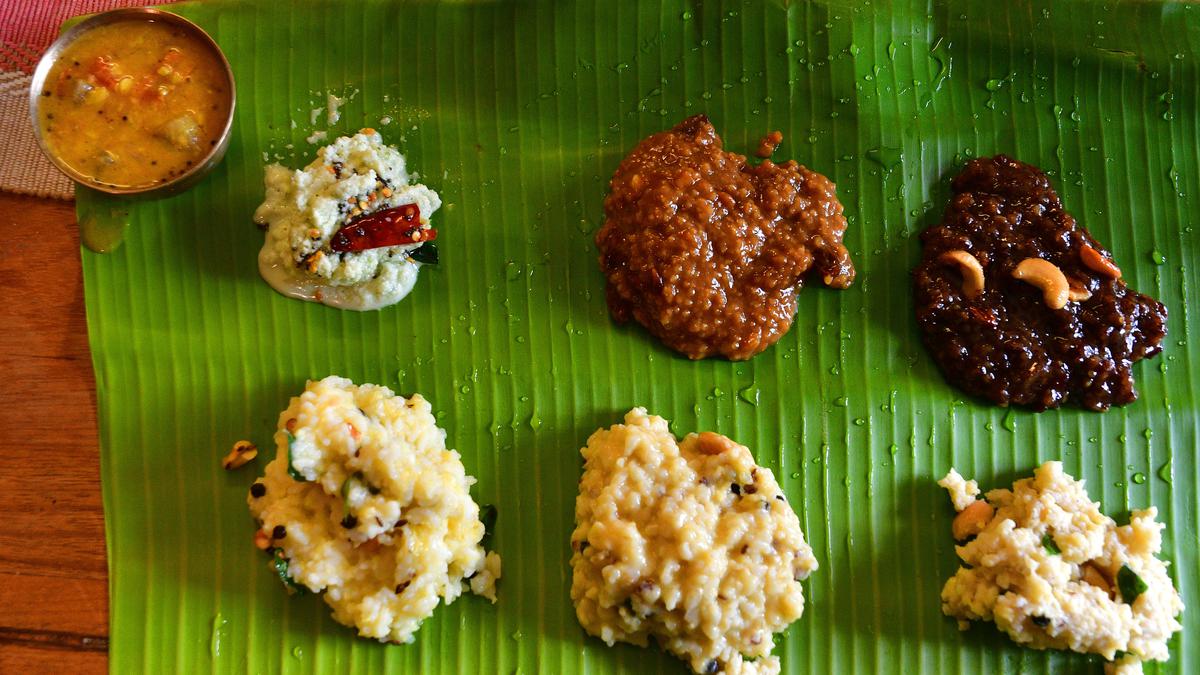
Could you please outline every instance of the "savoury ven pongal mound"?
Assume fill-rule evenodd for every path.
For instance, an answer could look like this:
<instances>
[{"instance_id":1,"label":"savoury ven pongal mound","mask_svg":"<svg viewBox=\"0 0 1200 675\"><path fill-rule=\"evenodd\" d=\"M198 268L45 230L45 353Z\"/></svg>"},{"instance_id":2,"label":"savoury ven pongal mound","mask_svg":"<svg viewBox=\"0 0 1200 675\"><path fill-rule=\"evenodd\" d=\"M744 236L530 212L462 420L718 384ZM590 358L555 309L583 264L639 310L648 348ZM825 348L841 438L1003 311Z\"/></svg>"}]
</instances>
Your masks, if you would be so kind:
<instances>
[{"instance_id":1,"label":"savoury ven pongal mound","mask_svg":"<svg viewBox=\"0 0 1200 675\"><path fill-rule=\"evenodd\" d=\"M650 638L686 662L698 673L777 673L780 661L771 655L773 636L801 616L805 605L800 582L818 567L794 514L769 469L757 466L749 449L713 432L690 434L678 443L664 420L636 407L625 416L625 423L596 431L581 451L586 462L576 503L576 528L571 536L573 579L571 597L584 630L611 645L619 641L645 646Z\"/></svg>"},{"instance_id":2,"label":"savoury ven pongal mound","mask_svg":"<svg viewBox=\"0 0 1200 675\"><path fill-rule=\"evenodd\" d=\"M378 385L355 385L348 380L333 376L314 382L281 413L275 437L277 455L251 489L247 503L260 526L255 543L272 553L272 565L287 587L322 592L337 621L357 628L360 635L390 642L410 642L423 620L431 615L440 600L451 604L468 584L472 591L495 601L495 583L501 574L499 556L480 545L486 531L478 507L468 493L474 479L467 475L457 452L445 448L445 432L436 425L429 402L417 394L405 399Z\"/></svg>"},{"instance_id":3,"label":"savoury ven pongal mound","mask_svg":"<svg viewBox=\"0 0 1200 675\"><path fill-rule=\"evenodd\" d=\"M966 481L953 469L938 483L948 490L958 514L953 523L954 537L965 543L955 548L963 564L944 586L941 596L944 613L957 618L964 631L972 620L993 622L1016 642L1038 649L1055 648L1098 654L1110 661L1109 668L1127 674L1141 671L1142 660L1168 660L1167 640L1182 627L1176 618L1184 608L1167 572L1167 564L1158 559L1163 525L1156 522L1156 508L1133 511L1129 526L1117 526L1087 495L1083 483L1064 473L1060 462L1047 462L1036 470L1033 477L1016 481L1011 489L992 489L982 501L975 481Z\"/></svg>"},{"instance_id":4,"label":"savoury ven pongal mound","mask_svg":"<svg viewBox=\"0 0 1200 675\"><path fill-rule=\"evenodd\" d=\"M847 288L854 279L854 269L842 240L847 224L832 181L792 161L776 164L768 160L756 166L747 165L745 156L723 151L722 141L706 117L697 114L668 131L645 138L622 162L612 178L605 204L606 222L596 235L601 267L607 279L607 302L613 318L621 323L634 319L667 345L693 359L719 355L733 360L748 359L776 342L791 326L796 313L796 295L804 280L813 275L832 288Z\"/></svg>"}]
</instances>

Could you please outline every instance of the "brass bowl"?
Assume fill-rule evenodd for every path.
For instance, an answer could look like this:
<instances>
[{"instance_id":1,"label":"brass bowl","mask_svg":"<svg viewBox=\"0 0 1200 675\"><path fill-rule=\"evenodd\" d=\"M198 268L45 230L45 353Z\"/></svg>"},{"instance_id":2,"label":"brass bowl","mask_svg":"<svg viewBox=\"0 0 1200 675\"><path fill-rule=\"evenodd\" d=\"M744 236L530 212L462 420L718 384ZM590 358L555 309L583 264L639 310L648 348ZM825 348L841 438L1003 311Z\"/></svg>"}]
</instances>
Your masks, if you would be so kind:
<instances>
[{"instance_id":1,"label":"brass bowl","mask_svg":"<svg viewBox=\"0 0 1200 675\"><path fill-rule=\"evenodd\" d=\"M115 195L155 198L178 193L196 184L216 166L224 156L229 144L236 98L233 73L228 61L214 40L199 26L175 14L151 8L130 8L109 11L94 15L76 24L59 36L41 58L34 72L30 89L30 112L35 136L42 151L62 172L78 184L91 189ZM106 25L127 21L161 22L178 28L198 39L200 43L206 45L222 65L228 82L228 115L216 144L192 168L169 181L152 185L132 187L98 184L81 174L53 153L43 138L39 112L41 95L50 72L63 50L88 31Z\"/></svg>"}]
</instances>

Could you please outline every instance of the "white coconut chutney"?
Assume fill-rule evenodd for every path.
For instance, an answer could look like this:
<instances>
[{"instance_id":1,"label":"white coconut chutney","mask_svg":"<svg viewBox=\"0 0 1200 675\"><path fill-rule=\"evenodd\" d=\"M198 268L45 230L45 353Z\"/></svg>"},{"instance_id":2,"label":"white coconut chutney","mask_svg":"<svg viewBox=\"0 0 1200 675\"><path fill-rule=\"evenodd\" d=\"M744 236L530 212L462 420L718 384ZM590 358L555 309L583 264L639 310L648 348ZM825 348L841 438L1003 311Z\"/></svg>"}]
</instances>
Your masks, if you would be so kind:
<instances>
[{"instance_id":1,"label":"white coconut chutney","mask_svg":"<svg viewBox=\"0 0 1200 675\"><path fill-rule=\"evenodd\" d=\"M438 194L423 184L411 183L403 154L384 144L377 131L365 129L352 137L341 137L317 151L317 158L304 169L293 171L275 163L265 168L266 197L255 213L254 221L268 230L258 260L260 275L276 290L284 295L344 309L367 310L383 308L404 298L415 285L421 264L410 256L422 243L347 252L334 251L329 244L335 233L358 216L409 204L417 204L422 225L428 225L430 217L442 205Z\"/></svg>"}]
</instances>

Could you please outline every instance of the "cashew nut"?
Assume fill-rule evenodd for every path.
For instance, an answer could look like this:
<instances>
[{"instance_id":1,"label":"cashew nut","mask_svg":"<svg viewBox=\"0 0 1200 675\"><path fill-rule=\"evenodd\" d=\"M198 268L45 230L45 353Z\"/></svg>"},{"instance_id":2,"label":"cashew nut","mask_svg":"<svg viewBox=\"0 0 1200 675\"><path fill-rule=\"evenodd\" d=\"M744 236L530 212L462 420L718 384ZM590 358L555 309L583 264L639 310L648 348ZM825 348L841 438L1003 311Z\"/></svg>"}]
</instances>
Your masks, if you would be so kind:
<instances>
[{"instance_id":1,"label":"cashew nut","mask_svg":"<svg viewBox=\"0 0 1200 675\"><path fill-rule=\"evenodd\" d=\"M1087 245L1080 246L1080 256L1082 261L1085 266L1094 271L1114 279L1120 279L1122 275L1121 270L1109 259L1101 254L1095 249Z\"/></svg>"},{"instance_id":2,"label":"cashew nut","mask_svg":"<svg viewBox=\"0 0 1200 675\"><path fill-rule=\"evenodd\" d=\"M1090 561L1082 565L1080 569L1081 580L1100 589L1110 596L1112 595L1112 588L1110 583L1104 574L1095 566Z\"/></svg>"},{"instance_id":3,"label":"cashew nut","mask_svg":"<svg viewBox=\"0 0 1200 675\"><path fill-rule=\"evenodd\" d=\"M952 522L952 532L955 539L961 541L978 534L984 529L993 516L993 507L987 502L981 499L974 502L959 512Z\"/></svg>"},{"instance_id":4,"label":"cashew nut","mask_svg":"<svg viewBox=\"0 0 1200 675\"><path fill-rule=\"evenodd\" d=\"M1059 268L1046 260L1038 258L1027 258L1017 265L1012 274L1014 278L1024 281L1041 289L1044 295L1044 302L1052 309L1062 309L1068 301L1069 285L1065 276Z\"/></svg>"},{"instance_id":5,"label":"cashew nut","mask_svg":"<svg viewBox=\"0 0 1200 675\"><path fill-rule=\"evenodd\" d=\"M984 289L985 283L982 265L972 254L963 250L952 250L939 255L938 261L948 264L955 264L959 267L963 282L963 291L965 296L972 299L978 297Z\"/></svg>"},{"instance_id":6,"label":"cashew nut","mask_svg":"<svg viewBox=\"0 0 1200 675\"><path fill-rule=\"evenodd\" d=\"M736 444L731 439L711 431L706 431L697 435L696 441L697 449L701 454L708 455L718 455L734 448Z\"/></svg>"},{"instance_id":7,"label":"cashew nut","mask_svg":"<svg viewBox=\"0 0 1200 675\"><path fill-rule=\"evenodd\" d=\"M236 443L228 454L222 459L222 466L227 470L232 470L243 466L252 460L256 458L258 451L257 447L249 441L241 440Z\"/></svg>"}]
</instances>

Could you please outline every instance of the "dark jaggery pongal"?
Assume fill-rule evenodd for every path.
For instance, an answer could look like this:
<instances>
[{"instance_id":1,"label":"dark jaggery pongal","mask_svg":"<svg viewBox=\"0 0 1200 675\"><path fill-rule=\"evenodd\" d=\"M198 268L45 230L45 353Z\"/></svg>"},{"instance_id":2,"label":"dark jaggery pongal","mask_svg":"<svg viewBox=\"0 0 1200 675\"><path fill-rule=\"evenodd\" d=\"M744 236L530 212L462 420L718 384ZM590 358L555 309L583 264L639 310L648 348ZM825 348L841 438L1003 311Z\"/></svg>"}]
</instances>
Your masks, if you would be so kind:
<instances>
[{"instance_id":1,"label":"dark jaggery pongal","mask_svg":"<svg viewBox=\"0 0 1200 675\"><path fill-rule=\"evenodd\" d=\"M1071 402L1096 411L1131 402L1137 397L1130 366L1138 360L1159 354L1166 331L1167 309L1160 303L1127 287L1110 255L1064 208L1045 174L1036 167L1002 156L972 160L952 182L953 196L941 223L922 232L923 259L913 272L917 319L926 345L948 380L962 389L1000 405L1015 404L1041 410Z\"/></svg>"},{"instance_id":2,"label":"dark jaggery pongal","mask_svg":"<svg viewBox=\"0 0 1200 675\"><path fill-rule=\"evenodd\" d=\"M668 131L645 138L622 162L612 178L605 204L606 222L596 235L602 269L607 278L607 303L616 322L636 321L670 347L694 359L717 355L735 360L748 359L776 342L791 327L796 311L796 292L812 272L828 286L846 289L854 279L854 269L841 239L847 224L832 181L794 162L748 165L744 156L724 151L720 137L706 117L698 114Z\"/></svg>"}]
</instances>

